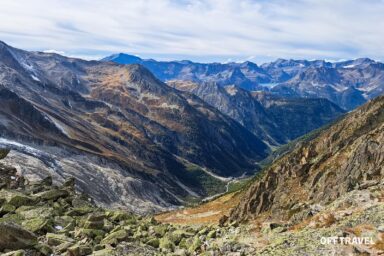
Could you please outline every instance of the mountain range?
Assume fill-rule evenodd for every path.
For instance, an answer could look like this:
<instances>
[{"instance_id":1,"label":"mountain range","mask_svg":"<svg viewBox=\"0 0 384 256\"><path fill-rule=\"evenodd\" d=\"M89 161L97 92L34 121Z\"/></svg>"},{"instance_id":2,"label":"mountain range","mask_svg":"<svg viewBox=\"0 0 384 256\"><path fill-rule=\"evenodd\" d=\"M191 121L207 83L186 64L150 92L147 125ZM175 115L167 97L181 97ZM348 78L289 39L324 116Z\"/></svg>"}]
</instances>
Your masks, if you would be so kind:
<instances>
[{"instance_id":1,"label":"mountain range","mask_svg":"<svg viewBox=\"0 0 384 256\"><path fill-rule=\"evenodd\" d=\"M8 159L20 165L23 170L31 175L43 177L49 174L59 181L70 175L79 180L79 189L90 194L99 202L109 205L117 204L141 212L183 204L188 197L199 198L225 188L223 183L216 175L227 177L255 171L258 161L264 158L270 150L265 143L232 119L221 113L194 95L177 91L158 80L146 69L138 65L120 65L106 62L88 61L64 57L59 55L19 50L2 43L0 47L0 96L2 104L0 111L0 144L15 149Z\"/></svg>"},{"instance_id":2,"label":"mountain range","mask_svg":"<svg viewBox=\"0 0 384 256\"><path fill-rule=\"evenodd\" d=\"M174 62L159 62L121 54L99 61L87 61L51 53L23 51L0 42L0 252L5 255L91 255L337 255L381 255L384 250L384 101L381 63L368 59L338 62L281 60L259 66L251 62L222 64L199 64L188 61ZM345 241L326 245L323 239L330 238ZM368 243L346 243L355 239L369 239Z\"/></svg>"},{"instance_id":3,"label":"mountain range","mask_svg":"<svg viewBox=\"0 0 384 256\"><path fill-rule=\"evenodd\" d=\"M223 86L234 85L250 91L269 91L279 96L307 98L326 98L347 111L351 110L364 103L368 100L380 95L384 92L384 64L367 58L346 61L332 62L321 60L292 60L279 59L273 62L260 65L247 61L242 63L197 63L189 61L158 61L151 59L144 59L134 56L121 53L104 58L103 61L111 61L123 64L140 64L146 67L157 77L163 81L175 80L190 81L198 83L207 82L213 82Z\"/></svg>"},{"instance_id":4,"label":"mountain range","mask_svg":"<svg viewBox=\"0 0 384 256\"><path fill-rule=\"evenodd\" d=\"M219 80L198 83L180 79L163 81L165 76L158 78L143 63L126 65L107 61L88 61L62 56L54 53L30 52L14 48L4 43L0 43L0 97L2 104L0 111L0 146L13 149L6 160L30 179L38 179L50 175L56 183L60 183L70 176L77 179L77 189L92 196L99 204L110 207L121 207L140 213L163 210L197 201L226 191L227 182L234 177L253 174L260 169L260 163L277 147L335 120L344 114L344 110L327 99L291 97L281 96L271 91L250 91L233 84L227 85ZM251 63L246 63L247 68L257 68ZM228 66L218 64L218 70ZM129 61L140 60L135 57Z\"/></svg>"}]
</instances>

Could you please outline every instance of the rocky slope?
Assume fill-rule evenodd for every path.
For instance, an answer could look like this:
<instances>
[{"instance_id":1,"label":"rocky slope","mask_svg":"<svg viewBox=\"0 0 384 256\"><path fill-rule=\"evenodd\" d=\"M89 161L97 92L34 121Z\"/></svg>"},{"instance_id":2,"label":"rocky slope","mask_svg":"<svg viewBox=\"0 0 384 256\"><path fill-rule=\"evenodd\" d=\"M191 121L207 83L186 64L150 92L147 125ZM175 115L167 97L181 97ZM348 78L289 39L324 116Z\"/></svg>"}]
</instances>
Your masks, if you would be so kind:
<instances>
[{"instance_id":1,"label":"rocky slope","mask_svg":"<svg viewBox=\"0 0 384 256\"><path fill-rule=\"evenodd\" d=\"M88 193L99 203L110 206L123 206L139 212L162 209L181 204L191 198L200 198L225 189L223 183L217 176L233 176L255 171L258 162L268 154L269 149L264 142L232 119L213 108L194 95L176 90L159 81L146 69L138 65L127 66L110 63L67 58L56 54L22 51L0 42L0 97L2 104L0 111L0 145L14 149L7 160L30 178L53 176L55 182L63 182L67 176L74 176L78 181L78 189Z\"/></svg>"},{"instance_id":2,"label":"rocky slope","mask_svg":"<svg viewBox=\"0 0 384 256\"><path fill-rule=\"evenodd\" d=\"M249 255L383 255L384 249L384 100L382 96L357 109L336 123L315 133L312 139L303 139L297 142L294 150L273 163L239 191L227 194L210 202L198 206L158 215L156 218L166 223L175 223L187 225L214 223L224 226L227 242L233 241L250 246Z\"/></svg>"},{"instance_id":3,"label":"rocky slope","mask_svg":"<svg viewBox=\"0 0 384 256\"><path fill-rule=\"evenodd\" d=\"M203 83L199 84L186 81L173 80L166 82L171 86L183 91L187 91L194 94L223 113L231 117L240 123L247 129L273 146L284 144L321 126L328 123L343 114L345 112L336 105L326 99L288 98L283 98L267 92L250 92L233 85L227 86L221 86L215 83Z\"/></svg>"},{"instance_id":4,"label":"rocky slope","mask_svg":"<svg viewBox=\"0 0 384 256\"><path fill-rule=\"evenodd\" d=\"M291 60L279 59L273 62L263 64L259 66L252 62L236 63L210 63L204 64L187 61L174 61L166 62L151 60L145 60L137 57L124 54L118 54L107 57L103 61L111 61L123 64L139 63L145 66L163 81L174 80L192 81L197 83L214 82L222 86L235 85L247 90L260 90L271 91L280 96L289 97L306 97L326 98L346 110L351 110L371 99L384 93L384 64L365 58L331 63L323 60Z\"/></svg>"},{"instance_id":5,"label":"rocky slope","mask_svg":"<svg viewBox=\"0 0 384 256\"><path fill-rule=\"evenodd\" d=\"M32 255L36 256L53 255L83 256L88 255L102 256L143 255L193 255L203 253L225 254L229 247L215 241L225 236L226 231L216 226L196 227L186 227L175 225L158 223L153 217L142 217L120 210L108 210L97 207L91 198L84 194L76 193L74 188L75 180L70 178L60 186L52 186L52 177L49 176L36 182L31 182L25 179L17 173L15 168L0 163L0 254L6 256L17 256ZM228 249L247 254L252 250L247 245L233 242ZM0 150L0 160L8 153Z\"/></svg>"},{"instance_id":6,"label":"rocky slope","mask_svg":"<svg viewBox=\"0 0 384 256\"><path fill-rule=\"evenodd\" d=\"M294 223L309 217L315 212L317 207L323 207L353 190L370 188L382 183L384 175L384 96L375 99L354 111L338 122L323 131L314 139L306 143L301 144L290 153L275 162L246 190L243 198L237 207L231 212L230 219L235 220L250 220L256 217L267 217L278 220L290 221Z\"/></svg>"}]
</instances>

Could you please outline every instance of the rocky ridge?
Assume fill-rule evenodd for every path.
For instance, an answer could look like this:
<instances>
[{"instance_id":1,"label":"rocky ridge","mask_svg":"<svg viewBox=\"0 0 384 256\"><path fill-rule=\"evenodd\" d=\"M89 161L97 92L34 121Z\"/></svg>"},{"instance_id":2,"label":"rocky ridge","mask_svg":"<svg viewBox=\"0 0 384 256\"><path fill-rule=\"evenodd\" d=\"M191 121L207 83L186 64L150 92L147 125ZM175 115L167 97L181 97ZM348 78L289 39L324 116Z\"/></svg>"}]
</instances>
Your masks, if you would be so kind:
<instances>
[{"instance_id":1,"label":"rocky ridge","mask_svg":"<svg viewBox=\"0 0 384 256\"><path fill-rule=\"evenodd\" d=\"M312 215L314 205L326 205L330 203L349 192L356 189L365 189L381 183L384 176L384 97L379 97L349 114L344 118L323 131L314 139L297 147L290 153L276 161L266 169L260 179L255 181L245 192L243 199L230 215L231 220L247 220L264 215L274 219L297 222Z\"/></svg>"}]
</instances>

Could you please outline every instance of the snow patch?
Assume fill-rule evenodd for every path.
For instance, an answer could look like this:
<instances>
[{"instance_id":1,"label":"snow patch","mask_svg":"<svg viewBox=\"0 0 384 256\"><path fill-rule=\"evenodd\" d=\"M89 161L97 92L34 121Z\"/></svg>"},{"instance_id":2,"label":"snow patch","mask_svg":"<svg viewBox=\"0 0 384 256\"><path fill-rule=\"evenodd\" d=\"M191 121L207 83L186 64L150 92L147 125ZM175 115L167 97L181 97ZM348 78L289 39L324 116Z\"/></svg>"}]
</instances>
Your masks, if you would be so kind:
<instances>
[{"instance_id":1,"label":"snow patch","mask_svg":"<svg viewBox=\"0 0 384 256\"><path fill-rule=\"evenodd\" d=\"M334 85L331 84L330 86L334 89L339 92L342 92L348 89L348 87L342 86L338 85L340 86Z\"/></svg>"},{"instance_id":2,"label":"snow patch","mask_svg":"<svg viewBox=\"0 0 384 256\"><path fill-rule=\"evenodd\" d=\"M40 79L34 75L31 75L32 79L36 81L39 81L40 83Z\"/></svg>"},{"instance_id":3,"label":"snow patch","mask_svg":"<svg viewBox=\"0 0 384 256\"><path fill-rule=\"evenodd\" d=\"M280 83L260 83L259 85L264 87L271 88L272 88L279 84Z\"/></svg>"},{"instance_id":4,"label":"snow patch","mask_svg":"<svg viewBox=\"0 0 384 256\"><path fill-rule=\"evenodd\" d=\"M344 66L342 67L347 69L350 68L353 68L357 65L355 65L353 64Z\"/></svg>"}]
</instances>

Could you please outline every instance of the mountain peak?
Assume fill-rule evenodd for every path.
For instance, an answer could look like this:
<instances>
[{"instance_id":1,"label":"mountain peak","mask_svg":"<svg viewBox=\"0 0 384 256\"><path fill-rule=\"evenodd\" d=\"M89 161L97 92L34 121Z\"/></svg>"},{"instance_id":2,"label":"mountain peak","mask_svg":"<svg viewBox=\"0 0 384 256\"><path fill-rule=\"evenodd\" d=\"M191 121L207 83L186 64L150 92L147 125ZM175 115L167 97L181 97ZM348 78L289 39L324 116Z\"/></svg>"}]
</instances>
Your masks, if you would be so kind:
<instances>
[{"instance_id":1,"label":"mountain peak","mask_svg":"<svg viewBox=\"0 0 384 256\"><path fill-rule=\"evenodd\" d=\"M118 53L104 58L100 61L112 61L121 64L134 64L139 63L143 60L141 58L136 56L123 53Z\"/></svg>"}]
</instances>

